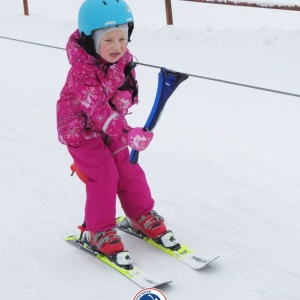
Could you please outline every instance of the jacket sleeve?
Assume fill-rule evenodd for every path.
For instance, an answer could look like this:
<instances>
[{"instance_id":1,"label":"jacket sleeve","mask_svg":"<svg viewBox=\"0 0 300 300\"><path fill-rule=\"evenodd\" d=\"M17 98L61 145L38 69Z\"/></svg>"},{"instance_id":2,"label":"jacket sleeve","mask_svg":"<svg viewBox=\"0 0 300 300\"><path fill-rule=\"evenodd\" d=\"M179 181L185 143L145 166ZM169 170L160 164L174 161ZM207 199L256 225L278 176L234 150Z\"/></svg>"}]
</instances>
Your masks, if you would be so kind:
<instances>
[{"instance_id":1,"label":"jacket sleeve","mask_svg":"<svg viewBox=\"0 0 300 300\"><path fill-rule=\"evenodd\" d=\"M82 63L74 64L71 69L72 85L76 103L79 106L80 110L84 112L89 121L93 123L96 130L103 131L113 138L120 141L125 144L127 144L127 132L131 129L128 125L125 118L113 111L109 103L109 100L115 92L117 86L111 77L104 79L100 82L95 71L93 70L93 66Z\"/></svg>"}]
</instances>

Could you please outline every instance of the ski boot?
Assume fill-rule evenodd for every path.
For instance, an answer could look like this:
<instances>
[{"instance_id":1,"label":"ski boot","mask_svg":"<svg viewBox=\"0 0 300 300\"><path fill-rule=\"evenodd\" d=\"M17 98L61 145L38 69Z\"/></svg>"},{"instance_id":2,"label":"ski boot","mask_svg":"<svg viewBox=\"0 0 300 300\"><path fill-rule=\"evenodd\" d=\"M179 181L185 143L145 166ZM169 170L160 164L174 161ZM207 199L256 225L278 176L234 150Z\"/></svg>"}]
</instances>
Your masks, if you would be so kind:
<instances>
[{"instance_id":1,"label":"ski boot","mask_svg":"<svg viewBox=\"0 0 300 300\"><path fill-rule=\"evenodd\" d=\"M127 219L129 224L136 233L142 234L146 237L153 239L157 243L168 249L175 250L179 249L180 245L177 241L172 231L168 230L165 225L163 217L157 214L156 210L152 210L151 212L146 214L142 216L138 219Z\"/></svg>"},{"instance_id":2,"label":"ski boot","mask_svg":"<svg viewBox=\"0 0 300 300\"><path fill-rule=\"evenodd\" d=\"M102 253L110 260L117 265L125 269L129 270L133 268L132 260L131 256L128 251L124 250L124 246L119 235L116 234L116 229L112 229L104 232L93 232L87 231L80 225L81 233L79 241L94 252Z\"/></svg>"}]
</instances>

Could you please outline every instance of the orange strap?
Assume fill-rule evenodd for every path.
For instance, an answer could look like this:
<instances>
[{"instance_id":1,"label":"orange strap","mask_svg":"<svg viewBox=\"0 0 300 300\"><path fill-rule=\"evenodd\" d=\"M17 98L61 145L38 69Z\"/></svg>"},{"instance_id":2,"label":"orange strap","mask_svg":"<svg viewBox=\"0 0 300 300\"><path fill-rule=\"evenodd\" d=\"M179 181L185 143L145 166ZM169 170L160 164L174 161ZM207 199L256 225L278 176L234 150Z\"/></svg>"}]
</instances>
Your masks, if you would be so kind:
<instances>
[{"instance_id":1,"label":"orange strap","mask_svg":"<svg viewBox=\"0 0 300 300\"><path fill-rule=\"evenodd\" d=\"M71 176L72 175L75 173L76 173L76 174L82 182L87 183L88 179L88 176L81 171L74 162L70 167L70 168L72 172Z\"/></svg>"},{"instance_id":2,"label":"orange strap","mask_svg":"<svg viewBox=\"0 0 300 300\"><path fill-rule=\"evenodd\" d=\"M78 226L78 228L81 232L82 233L86 231L86 229L85 224Z\"/></svg>"}]
</instances>

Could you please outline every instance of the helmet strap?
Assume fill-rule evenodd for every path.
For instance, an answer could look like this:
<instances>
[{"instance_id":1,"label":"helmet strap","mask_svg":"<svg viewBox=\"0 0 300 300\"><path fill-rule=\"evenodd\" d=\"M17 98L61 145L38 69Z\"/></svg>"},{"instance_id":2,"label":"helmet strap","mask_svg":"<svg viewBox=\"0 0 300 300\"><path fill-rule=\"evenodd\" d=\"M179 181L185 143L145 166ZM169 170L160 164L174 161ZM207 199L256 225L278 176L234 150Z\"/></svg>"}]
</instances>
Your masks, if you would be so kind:
<instances>
[{"instance_id":1,"label":"helmet strap","mask_svg":"<svg viewBox=\"0 0 300 300\"><path fill-rule=\"evenodd\" d=\"M131 38L130 40L134 27L134 23L133 22L129 22L128 25L128 42L132 41L131 40Z\"/></svg>"}]
</instances>

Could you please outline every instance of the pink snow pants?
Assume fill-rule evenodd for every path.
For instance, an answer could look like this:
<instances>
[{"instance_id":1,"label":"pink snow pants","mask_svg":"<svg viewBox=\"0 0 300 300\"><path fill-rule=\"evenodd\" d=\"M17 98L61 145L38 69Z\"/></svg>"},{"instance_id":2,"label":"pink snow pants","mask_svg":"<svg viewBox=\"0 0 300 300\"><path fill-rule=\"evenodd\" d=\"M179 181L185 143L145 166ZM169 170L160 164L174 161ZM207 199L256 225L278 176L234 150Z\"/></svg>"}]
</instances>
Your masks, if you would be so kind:
<instances>
[{"instance_id":1,"label":"pink snow pants","mask_svg":"<svg viewBox=\"0 0 300 300\"><path fill-rule=\"evenodd\" d=\"M72 147L68 146L68 150L73 158L76 165L89 179L86 184L86 192L85 221L87 230L95 232L102 232L110 229L115 226L116 208L116 196L118 196L122 207L126 215L130 218L138 218L144 214L149 212L153 209L154 203L145 175L139 164L132 165L129 160L129 149L121 143L111 139L107 147L101 137L97 137L88 141L83 145L79 147ZM123 149L117 153L122 147Z\"/></svg>"}]
</instances>

